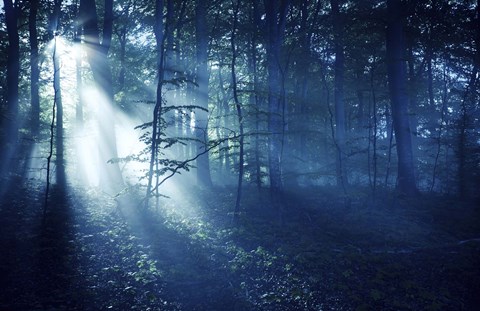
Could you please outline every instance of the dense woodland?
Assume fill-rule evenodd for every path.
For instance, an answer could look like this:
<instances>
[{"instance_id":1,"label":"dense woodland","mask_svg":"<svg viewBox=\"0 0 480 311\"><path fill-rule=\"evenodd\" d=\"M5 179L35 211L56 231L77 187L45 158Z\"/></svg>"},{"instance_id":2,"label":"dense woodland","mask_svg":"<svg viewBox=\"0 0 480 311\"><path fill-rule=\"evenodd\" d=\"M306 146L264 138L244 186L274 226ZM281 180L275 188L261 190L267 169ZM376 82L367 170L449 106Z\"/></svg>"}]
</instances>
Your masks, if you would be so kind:
<instances>
[{"instance_id":1,"label":"dense woodland","mask_svg":"<svg viewBox=\"0 0 480 311\"><path fill-rule=\"evenodd\" d=\"M480 0L401 1L293 0L101 0L2 0L0 18L0 279L0 309L15 310L127 309L152 310L472 310L479 305L480 213L479 204L480 166Z\"/></svg>"}]
</instances>

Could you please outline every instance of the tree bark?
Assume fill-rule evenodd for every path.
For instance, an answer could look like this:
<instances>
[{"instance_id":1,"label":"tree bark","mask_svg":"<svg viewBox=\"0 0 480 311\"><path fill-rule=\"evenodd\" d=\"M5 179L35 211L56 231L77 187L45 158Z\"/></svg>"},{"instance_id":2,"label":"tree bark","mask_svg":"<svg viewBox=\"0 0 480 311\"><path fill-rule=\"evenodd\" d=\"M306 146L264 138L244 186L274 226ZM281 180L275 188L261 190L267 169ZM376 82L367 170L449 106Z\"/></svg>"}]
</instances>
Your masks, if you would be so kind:
<instances>
[{"instance_id":1,"label":"tree bark","mask_svg":"<svg viewBox=\"0 0 480 311\"><path fill-rule=\"evenodd\" d=\"M152 190L152 183L154 172L154 166L158 161L158 154L159 148L158 133L161 120L163 99L162 96L162 91L164 79L164 58L165 26L163 20L164 0L156 0L155 9L155 23L154 30L157 48L157 59L158 57L157 65L158 77L156 93L156 101L153 113L152 130L151 138L150 155L148 178L145 202L145 208L148 208ZM155 188L158 190L158 184Z\"/></svg>"},{"instance_id":2,"label":"tree bark","mask_svg":"<svg viewBox=\"0 0 480 311\"><path fill-rule=\"evenodd\" d=\"M61 5L61 0L55 0L54 10L51 21L51 37L54 41L53 61L54 71L53 81L54 91L54 99L56 107L56 125L55 130L56 172L56 182L61 188L65 187L66 183L65 165L64 156L63 108L61 87L60 83L61 79L60 70L60 56L57 47L58 43L57 38L59 26L59 21Z\"/></svg>"},{"instance_id":3,"label":"tree bark","mask_svg":"<svg viewBox=\"0 0 480 311\"><path fill-rule=\"evenodd\" d=\"M254 107L255 111L255 130L256 132L254 145L255 171L255 180L258 190L261 190L262 182L260 156L260 138L259 134L260 128L260 112L262 108L259 98L259 89L258 69L257 52L258 32L260 25L260 15L258 9L258 5L256 0L251 0L252 8L251 15L251 19L253 26L252 34L250 40L250 46L248 56L249 72L250 70L252 89L249 98L249 103L251 107Z\"/></svg>"},{"instance_id":4,"label":"tree bark","mask_svg":"<svg viewBox=\"0 0 480 311\"><path fill-rule=\"evenodd\" d=\"M414 166L408 110L408 98L406 90L406 80L405 45L403 21L403 8L400 0L387 0L388 14L388 20L386 41L387 55L387 69L389 89L392 111L393 124L397 148L398 166L397 184L399 192L412 196L417 193L416 182L414 172Z\"/></svg>"},{"instance_id":5,"label":"tree bark","mask_svg":"<svg viewBox=\"0 0 480 311\"><path fill-rule=\"evenodd\" d=\"M345 131L346 126L344 96L344 68L345 58L344 54L343 25L342 17L339 10L339 0L331 0L334 40L335 57L334 70L335 74L334 87L335 115L335 123L336 159L336 176L337 186L345 188L348 182L346 166L345 147L346 134Z\"/></svg>"},{"instance_id":6,"label":"tree bark","mask_svg":"<svg viewBox=\"0 0 480 311\"><path fill-rule=\"evenodd\" d=\"M206 110L208 109L208 100L209 96L208 91L209 76L208 69L208 44L207 21L207 9L205 0L196 0L195 14L196 58L197 63L196 72L196 82L198 86L195 98L198 106ZM196 146L197 150L197 154L200 154L208 148L208 112L198 109L195 114L195 136L198 141ZM197 181L199 185L210 187L212 186L210 171L209 154L208 152L197 158Z\"/></svg>"},{"instance_id":7,"label":"tree bark","mask_svg":"<svg viewBox=\"0 0 480 311\"><path fill-rule=\"evenodd\" d=\"M231 37L230 39L232 55L231 70L232 82L233 96L237 112L238 121L239 125L239 169L238 174L237 195L233 219L235 223L238 222L238 219L240 211L240 205L242 193L242 189L244 170L244 130L242 108L238 95L236 68L237 49L235 44L237 24L238 22L238 13L241 1L237 0L237 4L234 4L233 19L233 23Z\"/></svg>"},{"instance_id":8,"label":"tree bark","mask_svg":"<svg viewBox=\"0 0 480 311\"><path fill-rule=\"evenodd\" d=\"M31 117L31 129L33 136L37 136L39 134L40 114L39 84L40 70L39 71L38 49L37 26L36 22L38 9L38 0L31 0L30 3L29 26L30 55L30 65L31 69L30 80L30 85Z\"/></svg>"},{"instance_id":9,"label":"tree bark","mask_svg":"<svg viewBox=\"0 0 480 311\"><path fill-rule=\"evenodd\" d=\"M268 128L269 134L268 147L270 187L272 193L278 193L283 191L283 186L281 168L281 141L284 124L282 122L282 115L284 99L281 93L281 74L280 53L283 42L286 17L289 4L288 0L279 1L273 0L265 0L266 20L266 40L268 83L268 108L269 112L268 119Z\"/></svg>"}]
</instances>

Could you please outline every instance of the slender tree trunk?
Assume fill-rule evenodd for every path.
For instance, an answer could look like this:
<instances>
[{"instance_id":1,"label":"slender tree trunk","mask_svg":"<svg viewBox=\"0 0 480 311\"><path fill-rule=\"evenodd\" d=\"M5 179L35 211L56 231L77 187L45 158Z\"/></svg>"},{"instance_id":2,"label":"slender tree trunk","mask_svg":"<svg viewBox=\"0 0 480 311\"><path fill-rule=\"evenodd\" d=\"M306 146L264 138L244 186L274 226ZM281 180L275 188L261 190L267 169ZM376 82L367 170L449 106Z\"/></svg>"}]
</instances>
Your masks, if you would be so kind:
<instances>
[{"instance_id":1,"label":"slender tree trunk","mask_svg":"<svg viewBox=\"0 0 480 311\"><path fill-rule=\"evenodd\" d=\"M238 174L237 195L233 219L235 223L238 222L238 219L240 211L240 205L242 193L242 189L244 170L244 129L243 122L242 107L238 97L237 81L236 70L236 65L237 51L235 42L236 36L236 32L238 20L238 13L241 2L240 0L237 0L236 4L232 3L234 5L233 18L233 23L230 41L232 54L231 70L232 82L233 96L237 112L238 121L239 125L239 169Z\"/></svg>"},{"instance_id":2,"label":"slender tree trunk","mask_svg":"<svg viewBox=\"0 0 480 311\"><path fill-rule=\"evenodd\" d=\"M335 128L337 152L336 159L336 172L337 186L344 188L347 186L348 182L346 166L345 146L346 137L345 128L346 128L344 96L344 64L345 58L344 54L343 31L343 22L339 10L339 0L331 0L332 11L335 52L335 65L334 63L335 77L334 95L335 105Z\"/></svg>"},{"instance_id":3,"label":"slender tree trunk","mask_svg":"<svg viewBox=\"0 0 480 311\"><path fill-rule=\"evenodd\" d=\"M388 106L387 105L385 113L386 123L386 127L388 144L387 151L387 163L386 168L385 179L384 183L386 188L388 188L388 181L390 176L391 162L393 143L393 134L394 130L392 122L390 120L390 115L388 110Z\"/></svg>"},{"instance_id":4,"label":"slender tree trunk","mask_svg":"<svg viewBox=\"0 0 480 311\"><path fill-rule=\"evenodd\" d=\"M175 74L174 61L173 62L174 50L174 31L169 31L164 35L166 36L165 41L166 39L165 50L165 64L164 77L166 81L173 79ZM173 0L167 0L166 23L171 30L174 25L174 5Z\"/></svg>"},{"instance_id":5,"label":"slender tree trunk","mask_svg":"<svg viewBox=\"0 0 480 311\"><path fill-rule=\"evenodd\" d=\"M31 106L32 109L31 114L32 119L31 128L33 136L37 136L39 134L40 114L39 82L40 72L39 68L38 51L37 25L36 23L38 8L38 0L31 0L30 3L29 28L30 52L30 63L31 71L30 78L31 82L30 86Z\"/></svg>"},{"instance_id":6,"label":"slender tree trunk","mask_svg":"<svg viewBox=\"0 0 480 311\"><path fill-rule=\"evenodd\" d=\"M377 102L375 89L374 84L374 71L372 68L371 75L370 83L371 91L371 96L373 104L373 112L372 110L373 118L373 133L372 137L373 141L373 178L372 185L373 195L375 196L376 192L377 180L377 159L378 161L377 152L377 137L378 131L377 108Z\"/></svg>"},{"instance_id":7,"label":"slender tree trunk","mask_svg":"<svg viewBox=\"0 0 480 311\"><path fill-rule=\"evenodd\" d=\"M196 80L198 87L196 94L196 105L206 110L208 109L208 100L209 96L208 91L209 76L208 69L208 44L207 21L207 4L205 0L196 0L195 9L196 56L197 63L196 74ZM196 125L195 130L197 141L197 154L200 154L208 148L208 112L198 109L195 115L195 119ZM210 173L209 153L208 152L197 158L197 180L200 185L211 187L212 183Z\"/></svg>"},{"instance_id":8,"label":"slender tree trunk","mask_svg":"<svg viewBox=\"0 0 480 311\"><path fill-rule=\"evenodd\" d=\"M280 193L283 191L283 186L281 170L282 132L283 134L282 112L284 99L281 95L281 74L280 53L283 42L286 16L289 4L289 1L265 0L267 37L267 46L266 44L267 56L268 86L268 106L269 110L268 121L268 130L270 134L268 142L270 188L273 194Z\"/></svg>"},{"instance_id":9,"label":"slender tree trunk","mask_svg":"<svg viewBox=\"0 0 480 311\"><path fill-rule=\"evenodd\" d=\"M192 113L189 111L187 111L185 117L185 136L190 139L193 139L191 122L192 120ZM187 83L186 90L186 98L192 102L194 101L194 87L192 83ZM197 144L189 143L185 146L185 158L189 158L193 156L193 149L197 147ZM193 81L195 75L191 72L189 72L188 75L189 80Z\"/></svg>"},{"instance_id":10,"label":"slender tree trunk","mask_svg":"<svg viewBox=\"0 0 480 311\"><path fill-rule=\"evenodd\" d=\"M50 124L49 147L47 159L46 176L46 186L44 199L43 214L43 223L46 219L46 215L48 207L48 200L50 191L51 181L50 183L51 167L52 159L53 155L55 127L56 107L56 97L55 95L52 107L52 118ZM55 84L54 82L54 93L56 93ZM56 50L54 47L54 51ZM55 44L56 46L56 41Z\"/></svg>"},{"instance_id":11,"label":"slender tree trunk","mask_svg":"<svg viewBox=\"0 0 480 311\"><path fill-rule=\"evenodd\" d=\"M53 60L54 74L53 78L54 90L54 99L56 106L56 123L55 134L56 174L56 183L62 188L64 188L66 184L64 150L64 141L63 118L63 112L62 93L60 81L61 81L60 60L60 55L58 49L58 45L57 38L60 20L61 0L55 0L54 9L51 22L52 37L54 41Z\"/></svg>"},{"instance_id":12,"label":"slender tree trunk","mask_svg":"<svg viewBox=\"0 0 480 311\"><path fill-rule=\"evenodd\" d=\"M414 166L410 128L408 112L408 99L406 91L405 56L405 48L403 28L403 8L400 0L387 0L388 9L387 44L387 69L393 121L397 148L398 164L398 190L407 195L412 196L417 193L416 182L414 172Z\"/></svg>"},{"instance_id":13,"label":"slender tree trunk","mask_svg":"<svg viewBox=\"0 0 480 311\"><path fill-rule=\"evenodd\" d=\"M308 102L307 95L309 77L307 73L308 72L310 49L310 44L309 31L307 30L308 20L308 1L302 2L300 7L301 13L300 29L301 35L300 43L302 54L301 54L297 64L297 77L296 98L298 98L300 126L298 128L300 137L296 142L296 148L298 156L302 158L306 155L307 125L308 124L307 111Z\"/></svg>"},{"instance_id":14,"label":"slender tree trunk","mask_svg":"<svg viewBox=\"0 0 480 311\"><path fill-rule=\"evenodd\" d=\"M258 33L260 21L260 15L258 9L258 5L256 0L252 0L252 14L251 18L253 26L252 36L250 40L249 67L252 78L251 82L252 84L252 92L249 98L250 105L255 108L255 129L256 133L254 138L255 142L254 147L255 169L255 181L259 191L262 185L260 155L260 138L259 134L260 128L260 112L261 108L259 98L259 92L258 87L259 83L258 78L257 49Z\"/></svg>"},{"instance_id":15,"label":"slender tree trunk","mask_svg":"<svg viewBox=\"0 0 480 311\"><path fill-rule=\"evenodd\" d=\"M224 117L223 120L223 124L219 117L218 124L223 126L224 128L228 127L230 122L229 117L230 112L229 109L229 104L228 102L231 95L225 91L224 87L225 83L224 78L223 80L222 70L218 70L219 89L220 89L219 95L221 95L220 104L219 108ZM224 165L224 173L228 176L231 172L229 156L229 151L228 140L224 140L220 145L220 155L221 161ZM218 132L218 137L220 137L220 129Z\"/></svg>"},{"instance_id":16,"label":"slender tree trunk","mask_svg":"<svg viewBox=\"0 0 480 311\"><path fill-rule=\"evenodd\" d=\"M417 135L418 119L417 114L413 113L416 109L418 105L417 76L415 73L415 68L414 64L415 57L413 53L414 45L409 39L407 52L408 54L408 65L409 87L409 107L407 108L409 111L409 122L411 130L410 133L412 145L412 154L414 163L414 173L418 173L419 164L418 157L419 147L419 143ZM434 105L433 96L433 88L429 88L429 93L430 103Z\"/></svg>"},{"instance_id":17,"label":"slender tree trunk","mask_svg":"<svg viewBox=\"0 0 480 311\"><path fill-rule=\"evenodd\" d=\"M358 102L357 127L358 128L360 137L363 136L366 130L366 126L367 126L365 119L365 104L364 91L360 89L356 91Z\"/></svg>"},{"instance_id":18,"label":"slender tree trunk","mask_svg":"<svg viewBox=\"0 0 480 311\"><path fill-rule=\"evenodd\" d=\"M152 183L154 175L154 167L156 163L158 163L159 142L158 137L159 126L162 118L162 112L163 96L162 91L164 79L164 54L165 32L163 18L164 0L156 0L155 19L155 25L154 30L157 47L158 67L158 77L156 95L156 101L153 113L152 131L151 136L150 157L148 177L145 201L145 208L148 208L152 190ZM158 189L158 185L154 188Z\"/></svg>"},{"instance_id":19,"label":"slender tree trunk","mask_svg":"<svg viewBox=\"0 0 480 311\"><path fill-rule=\"evenodd\" d=\"M118 38L120 45L119 62L120 60L120 69L118 75L118 79L119 91L123 90L125 86L126 64L126 54L127 32L126 27L127 26L123 25L119 35Z\"/></svg>"},{"instance_id":20,"label":"slender tree trunk","mask_svg":"<svg viewBox=\"0 0 480 311\"><path fill-rule=\"evenodd\" d=\"M437 175L437 169L441 151L442 147L442 139L443 131L445 120L445 114L448 97L447 76L447 69L448 64L445 62L443 76L444 78L444 82L442 98L442 105L440 113L441 115L439 127L437 136L436 141L437 139L437 148L433 168L432 176L432 180L430 188L430 192L434 192Z\"/></svg>"}]
</instances>

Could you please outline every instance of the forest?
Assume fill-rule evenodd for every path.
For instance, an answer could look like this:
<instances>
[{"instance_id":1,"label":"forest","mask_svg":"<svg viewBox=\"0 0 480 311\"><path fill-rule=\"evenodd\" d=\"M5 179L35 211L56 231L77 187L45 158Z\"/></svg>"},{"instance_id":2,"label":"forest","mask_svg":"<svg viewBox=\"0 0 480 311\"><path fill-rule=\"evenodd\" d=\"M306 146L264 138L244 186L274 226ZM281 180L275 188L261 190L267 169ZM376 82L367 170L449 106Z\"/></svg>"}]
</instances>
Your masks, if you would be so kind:
<instances>
[{"instance_id":1,"label":"forest","mask_svg":"<svg viewBox=\"0 0 480 311\"><path fill-rule=\"evenodd\" d=\"M0 310L478 310L480 298L480 0L262 0L2 0L0 10Z\"/></svg>"}]
</instances>

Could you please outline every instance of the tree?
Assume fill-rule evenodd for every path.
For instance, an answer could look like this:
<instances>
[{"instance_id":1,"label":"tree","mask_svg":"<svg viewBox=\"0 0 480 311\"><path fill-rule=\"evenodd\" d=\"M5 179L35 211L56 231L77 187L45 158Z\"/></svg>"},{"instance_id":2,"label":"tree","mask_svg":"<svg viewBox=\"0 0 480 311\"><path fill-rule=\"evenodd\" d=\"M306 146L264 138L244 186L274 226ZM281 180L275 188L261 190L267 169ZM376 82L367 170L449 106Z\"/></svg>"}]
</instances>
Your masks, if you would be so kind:
<instances>
[{"instance_id":1,"label":"tree","mask_svg":"<svg viewBox=\"0 0 480 311\"><path fill-rule=\"evenodd\" d=\"M231 70L232 81L233 95L235 105L237 112L238 121L239 125L239 162L237 191L237 195L234 213L234 221L238 221L238 217L240 210L240 205L242 193L242 189L244 170L244 122L242 108L239 98L238 91L236 70L237 48L235 44L238 19L238 14L241 1L237 0L237 2L232 1L233 7L233 22L230 40L232 53Z\"/></svg>"},{"instance_id":2,"label":"tree","mask_svg":"<svg viewBox=\"0 0 480 311\"><path fill-rule=\"evenodd\" d=\"M345 147L345 115L344 92L344 66L345 58L344 54L343 23L343 17L340 13L338 0L331 0L334 39L335 61L334 67L335 75L334 97L335 105L335 141L337 157L336 158L336 173L337 185L344 188L348 182L346 166Z\"/></svg>"},{"instance_id":3,"label":"tree","mask_svg":"<svg viewBox=\"0 0 480 311\"><path fill-rule=\"evenodd\" d=\"M282 117L285 101L285 99L281 91L281 62L280 64L281 49L284 38L284 33L289 2L288 0L277 1L275 0L265 0L266 20L266 40L267 60L268 82L268 124L269 138L268 145L269 167L270 187L273 193L278 193L283 191L283 186L281 168L282 135L284 128Z\"/></svg>"},{"instance_id":4,"label":"tree","mask_svg":"<svg viewBox=\"0 0 480 311\"><path fill-rule=\"evenodd\" d=\"M56 124L55 138L56 162L56 182L60 187L64 187L66 183L65 169L64 152L63 106L62 99L62 91L60 83L61 79L61 73L60 58L57 38L60 34L60 13L62 0L55 0L54 5L54 10L51 19L50 32L50 36L54 43L53 48L53 71L54 101L54 115L56 109L56 122L51 122Z\"/></svg>"},{"instance_id":5,"label":"tree","mask_svg":"<svg viewBox=\"0 0 480 311\"><path fill-rule=\"evenodd\" d=\"M408 111L408 98L406 90L406 76L404 26L404 9L400 0L387 0L388 14L388 20L386 40L387 66L389 90L392 112L393 123L395 135L397 155L398 159L398 190L403 193L410 196L417 194L416 182L414 172L414 165Z\"/></svg>"},{"instance_id":6,"label":"tree","mask_svg":"<svg viewBox=\"0 0 480 311\"><path fill-rule=\"evenodd\" d=\"M32 134L35 136L39 134L40 116L40 106L39 83L40 74L39 63L37 29L37 24L38 0L31 0L30 3L29 26L30 54L30 65L31 69L30 78L30 87L32 124L31 125Z\"/></svg>"},{"instance_id":7,"label":"tree","mask_svg":"<svg viewBox=\"0 0 480 311\"><path fill-rule=\"evenodd\" d=\"M205 0L196 0L195 9L195 27L196 49L196 83L198 85L195 98L195 104L201 108L196 112L195 117L196 126L195 128L197 143L197 154L201 154L208 149L208 100L209 96L208 89L209 80L208 65L208 44L207 21L207 9ZM207 152L197 158L197 180L199 184L206 186L211 186L212 184L210 173L209 153Z\"/></svg>"},{"instance_id":8,"label":"tree","mask_svg":"<svg viewBox=\"0 0 480 311\"><path fill-rule=\"evenodd\" d=\"M259 40L258 35L260 24L260 16L257 1L255 0L251 0L251 17L250 17L252 24L251 34L248 57L249 57L249 69L251 77L252 92L250 94L249 103L255 110L255 146L254 150L255 166L255 173L254 171L255 181L259 190L262 185L262 176L260 158L260 139L259 135L260 125L260 117L261 103L259 97L259 80L257 44Z\"/></svg>"},{"instance_id":9,"label":"tree","mask_svg":"<svg viewBox=\"0 0 480 311\"><path fill-rule=\"evenodd\" d=\"M158 61L157 65L158 75L155 106L153 111L152 132L151 136L150 157L148 177L147 188L145 203L145 207L148 208L149 204L149 199L151 196L154 171L154 165L158 163L159 141L159 131L161 130L162 110L163 100L162 91L164 80L164 73L165 29L163 18L164 3L163 0L156 0L155 5L155 18L154 31L157 48L157 55ZM154 187L158 190L158 184ZM155 174L158 176L158 172Z\"/></svg>"}]
</instances>

